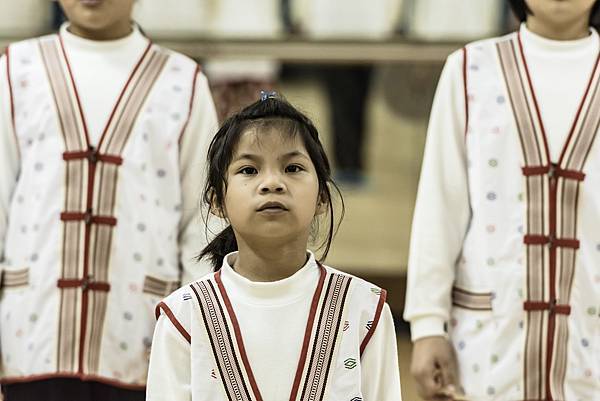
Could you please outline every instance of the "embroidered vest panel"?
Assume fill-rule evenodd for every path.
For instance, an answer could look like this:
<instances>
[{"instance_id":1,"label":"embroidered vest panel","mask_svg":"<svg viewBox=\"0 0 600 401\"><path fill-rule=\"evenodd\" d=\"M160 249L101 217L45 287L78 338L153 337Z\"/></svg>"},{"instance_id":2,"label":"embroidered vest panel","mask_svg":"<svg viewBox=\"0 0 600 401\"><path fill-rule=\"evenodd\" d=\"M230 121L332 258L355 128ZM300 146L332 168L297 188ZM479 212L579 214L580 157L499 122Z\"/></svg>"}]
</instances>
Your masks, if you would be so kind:
<instances>
[{"instance_id":1,"label":"embroidered vest panel","mask_svg":"<svg viewBox=\"0 0 600 401\"><path fill-rule=\"evenodd\" d=\"M376 328L385 297L385 291L361 280L324 267L320 282L313 296L314 313L309 318L308 325L309 337L305 338L299 362L292 362L302 367L297 369L293 387L287 400L314 400L361 399L360 385L361 381L361 355L368 345L370 334ZM164 302L174 311L185 310L192 315L177 317L182 326L179 330L189 334L192 353L192 388L194 400L262 400L259 386L252 373L251 362L244 351L243 328L240 328L225 290L217 274L180 289ZM192 303L193 307L183 309L180 302Z\"/></svg>"},{"instance_id":2,"label":"embroidered vest panel","mask_svg":"<svg viewBox=\"0 0 600 401\"><path fill-rule=\"evenodd\" d=\"M12 265L30 268L30 285L4 294L2 309L25 311L18 317L9 318L2 314L3 382L24 376L51 375L94 377L127 385L143 386L146 378L148 355L154 325L153 310L156 303L178 286L179 274L177 236L181 214L181 194L179 170L179 140L188 116L196 66L191 60L149 44L123 90L99 144L88 144L85 122L66 54L58 37L54 35L11 45L9 50L16 130L22 157L21 173L11 210L6 255ZM11 334L26 325L32 328L29 343ZM32 355L28 358L16 358L15 355Z\"/></svg>"}]
</instances>

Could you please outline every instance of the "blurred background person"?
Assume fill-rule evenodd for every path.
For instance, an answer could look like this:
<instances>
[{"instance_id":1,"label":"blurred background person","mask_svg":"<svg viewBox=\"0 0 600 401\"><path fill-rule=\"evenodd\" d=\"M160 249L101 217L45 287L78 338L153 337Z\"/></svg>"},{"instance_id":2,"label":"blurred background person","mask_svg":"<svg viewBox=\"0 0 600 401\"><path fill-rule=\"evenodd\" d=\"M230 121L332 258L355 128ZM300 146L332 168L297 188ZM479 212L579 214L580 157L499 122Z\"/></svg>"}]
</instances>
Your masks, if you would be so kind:
<instances>
[{"instance_id":1,"label":"blurred background person","mask_svg":"<svg viewBox=\"0 0 600 401\"><path fill-rule=\"evenodd\" d=\"M281 0L162 0L158 2L150 0L140 0L135 13L136 19L149 35L161 38L168 38L200 36L204 39L223 41L232 40L271 40L280 38L283 30ZM243 57L210 57L202 60L203 71L208 77L220 122L230 114L253 102L260 90L272 90L277 82L279 70L279 61L266 57L240 55Z\"/></svg>"},{"instance_id":2,"label":"blurred background person","mask_svg":"<svg viewBox=\"0 0 600 401\"><path fill-rule=\"evenodd\" d=\"M228 57L215 57L204 60L204 71L208 76L220 121L254 101L261 90L273 90L276 86L280 67L280 63L276 60L264 57L246 56L242 58ZM222 40L233 39L265 39L270 40L280 38L283 31L281 0L207 0L206 26L208 37Z\"/></svg>"},{"instance_id":3,"label":"blurred background person","mask_svg":"<svg viewBox=\"0 0 600 401\"><path fill-rule=\"evenodd\" d=\"M366 127L367 103L373 68L370 62L358 65L333 65L320 67L318 73L322 78L329 100L332 123L333 141L333 157L336 170L336 181L347 188L359 187L365 183L364 168L364 140ZM402 0L385 0L370 2L359 0L290 0L292 26L294 30L301 33L314 40L385 40L393 34L398 25Z\"/></svg>"}]
</instances>

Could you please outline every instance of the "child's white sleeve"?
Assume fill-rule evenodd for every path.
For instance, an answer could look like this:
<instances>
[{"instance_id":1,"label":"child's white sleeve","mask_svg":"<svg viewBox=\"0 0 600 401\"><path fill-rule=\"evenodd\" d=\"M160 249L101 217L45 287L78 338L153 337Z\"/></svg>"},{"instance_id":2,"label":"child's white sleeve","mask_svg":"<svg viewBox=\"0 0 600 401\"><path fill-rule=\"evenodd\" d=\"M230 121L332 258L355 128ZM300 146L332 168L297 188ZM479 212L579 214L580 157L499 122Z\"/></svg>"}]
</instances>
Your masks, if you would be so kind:
<instances>
[{"instance_id":1,"label":"child's white sleeve","mask_svg":"<svg viewBox=\"0 0 600 401\"><path fill-rule=\"evenodd\" d=\"M212 271L212 267L208 261L197 262L196 257L208 243L205 228L204 219L207 213L202 201L202 194L207 173L206 169L208 148L218 128L218 122L214 104L205 75L198 71L196 79L195 91L188 123L182 135L180 146L180 168L182 192L182 215L180 223L178 244L182 269L182 283L188 283ZM220 225L217 218L210 218L208 234L212 239L211 231L218 233Z\"/></svg>"},{"instance_id":2,"label":"child's white sleeve","mask_svg":"<svg viewBox=\"0 0 600 401\"><path fill-rule=\"evenodd\" d=\"M191 354L190 345L182 335L173 325L167 316L161 315L156 324L154 334L151 351L147 387L147 401L191 401Z\"/></svg>"},{"instance_id":3,"label":"child's white sleeve","mask_svg":"<svg viewBox=\"0 0 600 401\"><path fill-rule=\"evenodd\" d=\"M374 333L366 347L361 358L361 373L362 381L361 385L363 398L364 401L401 401L401 392L397 346L397 342L392 315L389 306L385 303L378 323Z\"/></svg>"},{"instance_id":4,"label":"child's white sleeve","mask_svg":"<svg viewBox=\"0 0 600 401\"><path fill-rule=\"evenodd\" d=\"M445 336L444 324L449 320L451 305L451 291L455 276L455 264L460 254L470 218L470 207L467 176L467 161L465 143L466 105L463 73L463 51L458 51L449 56L440 78L432 107L412 227L408 268L408 282L404 318L411 323L412 340L430 336Z\"/></svg>"},{"instance_id":5,"label":"child's white sleeve","mask_svg":"<svg viewBox=\"0 0 600 401\"><path fill-rule=\"evenodd\" d=\"M11 100L8 81L7 68L7 59L5 55L0 58L0 273L2 264L4 257L4 248L11 201L16 184L19 172L19 152L15 134L13 130L11 112Z\"/></svg>"}]
</instances>

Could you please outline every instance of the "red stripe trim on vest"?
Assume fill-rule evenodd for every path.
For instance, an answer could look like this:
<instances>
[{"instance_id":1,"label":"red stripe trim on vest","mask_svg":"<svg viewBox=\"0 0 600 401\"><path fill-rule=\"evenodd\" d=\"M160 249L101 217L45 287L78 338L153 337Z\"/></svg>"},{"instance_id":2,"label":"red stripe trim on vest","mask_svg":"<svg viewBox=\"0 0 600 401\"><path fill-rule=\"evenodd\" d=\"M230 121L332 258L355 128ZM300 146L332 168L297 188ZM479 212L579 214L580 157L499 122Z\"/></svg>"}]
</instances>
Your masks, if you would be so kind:
<instances>
[{"instance_id":1,"label":"red stripe trim on vest","mask_svg":"<svg viewBox=\"0 0 600 401\"><path fill-rule=\"evenodd\" d=\"M180 333L189 344L191 344L191 336L183 326L177 319L171 310L164 302L160 302L155 309L155 316L157 320L160 316L161 309L169 319L174 326Z\"/></svg>"},{"instance_id":2,"label":"red stripe trim on vest","mask_svg":"<svg viewBox=\"0 0 600 401\"><path fill-rule=\"evenodd\" d=\"M88 132L87 123L83 111L82 105L80 99L72 70L69 59L66 52L62 38L60 35L57 35L65 63L67 67L68 72L68 76L70 79L73 90L78 107L79 112L86 140L89 145L89 136Z\"/></svg>"},{"instance_id":3,"label":"red stripe trim on vest","mask_svg":"<svg viewBox=\"0 0 600 401\"><path fill-rule=\"evenodd\" d=\"M193 76L191 94L189 102L189 108L188 115L184 124L182 127L178 140L178 143L181 144L183 136L191 118L193 108L196 89L197 78L200 73L200 69L199 65L197 65Z\"/></svg>"},{"instance_id":4,"label":"red stripe trim on vest","mask_svg":"<svg viewBox=\"0 0 600 401\"><path fill-rule=\"evenodd\" d=\"M594 63L594 66L587 85L583 96L577 111L577 113L573 121L573 124L566 141L561 152L559 159L559 164L562 164L562 160L563 161L572 138L575 132L575 128L584 104L589 92L600 61L600 51Z\"/></svg>"},{"instance_id":5,"label":"red stripe trim on vest","mask_svg":"<svg viewBox=\"0 0 600 401\"><path fill-rule=\"evenodd\" d=\"M469 115L468 95L467 80L467 50L464 46L462 50L463 56L463 64L462 68L463 76L463 87L464 91L465 109L465 126L464 131L465 137L468 131Z\"/></svg>"},{"instance_id":6,"label":"red stripe trim on vest","mask_svg":"<svg viewBox=\"0 0 600 401\"><path fill-rule=\"evenodd\" d=\"M228 313L232 323L238 348L252 389L255 397L257 401L263 401L262 396L257 385L245 348L239 324L231 303L223 284L220 276L221 274L221 269L215 273L214 277Z\"/></svg>"},{"instance_id":7,"label":"red stripe trim on vest","mask_svg":"<svg viewBox=\"0 0 600 401\"><path fill-rule=\"evenodd\" d=\"M545 130L541 116L540 110L531 79L529 70L524 53L521 38L519 33L517 33L517 38L518 46L526 77L529 88L531 94L540 130L542 134L544 148L544 152L548 160L550 160L550 156L549 147Z\"/></svg>"},{"instance_id":8,"label":"red stripe trim on vest","mask_svg":"<svg viewBox=\"0 0 600 401\"><path fill-rule=\"evenodd\" d=\"M361 358L366 347L370 341L376 329L379 322L383 307L385 303L387 296L387 291L382 288L380 295L378 303L376 309L371 328L365 337L360 346L360 354Z\"/></svg>"},{"instance_id":9,"label":"red stripe trim on vest","mask_svg":"<svg viewBox=\"0 0 600 401\"><path fill-rule=\"evenodd\" d=\"M6 57L6 70L8 87L9 95L10 113L11 117L11 125L15 141L18 154L20 159L20 151L19 144L16 132L15 111L14 100L14 96L11 77L10 66L10 46L8 46L5 53Z\"/></svg>"},{"instance_id":10,"label":"red stripe trim on vest","mask_svg":"<svg viewBox=\"0 0 600 401\"><path fill-rule=\"evenodd\" d=\"M320 274L319 281L312 300L308 319L305 331L301 354L297 367L295 376L289 400L291 401L295 401L299 390L299 388L307 357L308 349L310 343L311 335L315 320L316 313L318 308L319 300L321 296L326 276L326 270L319 262Z\"/></svg>"},{"instance_id":11,"label":"red stripe trim on vest","mask_svg":"<svg viewBox=\"0 0 600 401\"><path fill-rule=\"evenodd\" d=\"M124 95L127 90L130 86L131 82L135 76L140 66L141 66L152 46L152 42L148 39L148 44L145 49L141 56L134 67L120 93L114 105L108 120L107 120L98 145L99 149L104 142L107 136L109 128L111 125L116 112L118 108L122 101ZM62 38L61 41L62 44Z\"/></svg>"}]
</instances>

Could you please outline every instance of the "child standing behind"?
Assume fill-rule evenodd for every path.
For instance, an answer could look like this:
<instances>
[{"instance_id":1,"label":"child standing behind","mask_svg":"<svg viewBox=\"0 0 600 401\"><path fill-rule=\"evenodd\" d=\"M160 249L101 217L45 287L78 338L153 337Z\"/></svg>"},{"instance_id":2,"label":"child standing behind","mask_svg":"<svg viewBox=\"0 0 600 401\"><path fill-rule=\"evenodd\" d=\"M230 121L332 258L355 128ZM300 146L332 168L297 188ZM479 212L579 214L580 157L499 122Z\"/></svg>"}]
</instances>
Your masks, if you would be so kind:
<instances>
[{"instance_id":1,"label":"child standing behind","mask_svg":"<svg viewBox=\"0 0 600 401\"><path fill-rule=\"evenodd\" d=\"M430 400L453 400L463 386L468 400L487 401L526 400L530 401L597 400L600 393L598 348L600 344L598 310L600 303L600 247L598 241L600 214L600 144L596 138L600 120L600 99L599 36L589 23L599 9L595 0L511 0L511 5L524 22L516 33L467 45L449 57L441 76L432 111L413 226L405 318L410 321L414 346L412 368L424 399Z\"/></svg>"},{"instance_id":2,"label":"child standing behind","mask_svg":"<svg viewBox=\"0 0 600 401\"><path fill-rule=\"evenodd\" d=\"M122 401L144 400L151 338L154 326L153 305L189 278L211 270L207 263L204 269L193 260L203 231L198 223L196 183L204 179L203 160L218 123L207 83L194 60L151 43L130 20L134 0L59 0L69 20L57 34L11 44L0 61L0 269L4 271L1 282L0 315L1 364L0 381L7 401L33 400Z\"/></svg>"},{"instance_id":3,"label":"child standing behind","mask_svg":"<svg viewBox=\"0 0 600 401\"><path fill-rule=\"evenodd\" d=\"M147 393L149 401L177 401L260 400L269 401L318 399L343 400L396 401L401 399L395 332L385 290L321 264L306 247L321 215L330 215L324 254L329 250L334 230L330 168L313 123L288 103L271 95L264 95L262 99L226 120L210 145L208 181L203 194L213 213L228 220L230 224L201 254L212 259L216 271L176 291L157 307L158 320L153 343Z\"/></svg>"}]
</instances>

